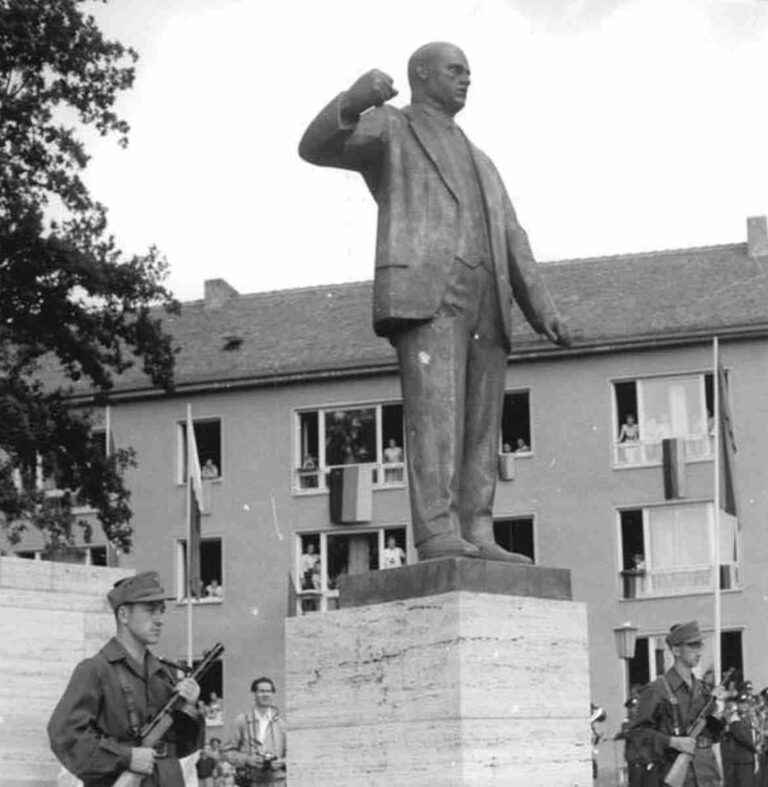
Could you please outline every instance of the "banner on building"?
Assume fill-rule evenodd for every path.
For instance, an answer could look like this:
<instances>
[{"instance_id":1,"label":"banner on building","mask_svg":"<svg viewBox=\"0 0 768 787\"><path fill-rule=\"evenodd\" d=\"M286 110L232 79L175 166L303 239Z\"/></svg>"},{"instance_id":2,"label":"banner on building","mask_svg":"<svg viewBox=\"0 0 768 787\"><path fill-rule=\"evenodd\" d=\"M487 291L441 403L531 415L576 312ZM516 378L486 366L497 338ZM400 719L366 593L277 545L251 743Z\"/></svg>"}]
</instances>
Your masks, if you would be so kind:
<instances>
[{"instance_id":1,"label":"banner on building","mask_svg":"<svg viewBox=\"0 0 768 787\"><path fill-rule=\"evenodd\" d=\"M664 490L665 500L685 498L685 441L681 438L664 438L662 442L662 455Z\"/></svg>"},{"instance_id":2,"label":"banner on building","mask_svg":"<svg viewBox=\"0 0 768 787\"><path fill-rule=\"evenodd\" d=\"M338 524L358 523L372 521L372 467L363 465L351 465L331 469L328 480L329 490L329 513L331 522Z\"/></svg>"},{"instance_id":3,"label":"banner on building","mask_svg":"<svg viewBox=\"0 0 768 787\"><path fill-rule=\"evenodd\" d=\"M191 409L188 409L186 427L187 459L187 471L189 502L188 544L187 542L188 556L187 565L188 569L187 594L189 598L201 596L202 588L200 560L201 514L203 510L203 489L201 469L191 413Z\"/></svg>"},{"instance_id":4,"label":"banner on building","mask_svg":"<svg viewBox=\"0 0 768 787\"><path fill-rule=\"evenodd\" d=\"M723 365L718 363L717 376L719 407L719 466L720 506L723 511L737 518L737 505L734 480L734 455L736 451L735 435L730 410L727 378Z\"/></svg>"}]
</instances>

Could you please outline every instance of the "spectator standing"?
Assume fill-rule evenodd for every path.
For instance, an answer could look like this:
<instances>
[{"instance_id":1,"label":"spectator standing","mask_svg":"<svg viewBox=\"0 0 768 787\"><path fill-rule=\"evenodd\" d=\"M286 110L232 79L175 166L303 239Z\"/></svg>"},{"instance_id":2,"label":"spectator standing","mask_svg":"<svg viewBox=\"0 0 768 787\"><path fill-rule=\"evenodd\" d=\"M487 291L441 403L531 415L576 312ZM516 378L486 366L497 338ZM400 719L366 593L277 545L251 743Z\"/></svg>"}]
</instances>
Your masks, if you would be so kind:
<instances>
[{"instance_id":1,"label":"spectator standing","mask_svg":"<svg viewBox=\"0 0 768 787\"><path fill-rule=\"evenodd\" d=\"M305 546L306 552L300 556L299 572L301 577L301 586L303 590L319 590L319 568L320 556L315 553L315 544L309 541Z\"/></svg>"},{"instance_id":2,"label":"spectator standing","mask_svg":"<svg viewBox=\"0 0 768 787\"><path fill-rule=\"evenodd\" d=\"M758 744L757 729L754 723L750 695L742 694L737 698L736 713L728 725L728 743L724 757L725 783L726 787L757 787L759 783L757 776L759 751Z\"/></svg>"},{"instance_id":3,"label":"spectator standing","mask_svg":"<svg viewBox=\"0 0 768 787\"><path fill-rule=\"evenodd\" d=\"M219 583L218 579L212 578L209 584L205 586L205 591L206 597L211 598L223 598L223 587Z\"/></svg>"},{"instance_id":4,"label":"spectator standing","mask_svg":"<svg viewBox=\"0 0 768 787\"><path fill-rule=\"evenodd\" d=\"M233 739L224 746L223 757L236 767L238 785L277 784L286 782L286 740L285 725L274 702L275 688L274 683L269 677L260 677L252 682L251 687L254 702L252 710L237 716L234 723L235 731Z\"/></svg>"},{"instance_id":5,"label":"spectator standing","mask_svg":"<svg viewBox=\"0 0 768 787\"><path fill-rule=\"evenodd\" d=\"M209 695L209 701L207 705L206 718L207 725L221 725L223 722L223 709L222 702L215 691L211 691Z\"/></svg>"},{"instance_id":6,"label":"spectator standing","mask_svg":"<svg viewBox=\"0 0 768 787\"><path fill-rule=\"evenodd\" d=\"M198 761L196 765L199 787L214 787L214 781L215 771L217 767L217 759L214 757L209 743L206 743L200 754Z\"/></svg>"},{"instance_id":7,"label":"spectator standing","mask_svg":"<svg viewBox=\"0 0 768 787\"><path fill-rule=\"evenodd\" d=\"M202 478L207 479L213 479L219 477L219 470L217 465L213 461L209 456L206 460L201 469L201 474Z\"/></svg>"},{"instance_id":8,"label":"spectator standing","mask_svg":"<svg viewBox=\"0 0 768 787\"><path fill-rule=\"evenodd\" d=\"M396 538L390 535L387 539L387 546L383 549L382 556L382 569L387 569L399 567L405 564L406 558L406 554L404 550L397 545Z\"/></svg>"},{"instance_id":9,"label":"spectator standing","mask_svg":"<svg viewBox=\"0 0 768 787\"><path fill-rule=\"evenodd\" d=\"M393 467L385 467L384 472L385 482L391 483L402 482L404 478L404 473L402 465L403 461L403 449L397 443L395 439L390 438L386 447L383 452L384 460L385 465L396 465Z\"/></svg>"}]
</instances>

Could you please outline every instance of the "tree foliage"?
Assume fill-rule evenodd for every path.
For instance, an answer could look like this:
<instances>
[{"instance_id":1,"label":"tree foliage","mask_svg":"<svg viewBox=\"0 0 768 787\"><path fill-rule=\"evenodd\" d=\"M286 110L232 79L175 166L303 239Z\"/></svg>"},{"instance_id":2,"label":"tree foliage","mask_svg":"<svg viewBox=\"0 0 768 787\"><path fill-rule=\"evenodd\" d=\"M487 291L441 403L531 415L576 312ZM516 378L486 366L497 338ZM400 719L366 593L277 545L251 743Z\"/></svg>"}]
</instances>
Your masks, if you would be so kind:
<instances>
[{"instance_id":1,"label":"tree foliage","mask_svg":"<svg viewBox=\"0 0 768 787\"><path fill-rule=\"evenodd\" d=\"M115 377L138 362L155 385L172 389L174 351L170 337L163 330L157 307L176 312L179 306L163 285L167 265L156 250L126 259L107 231L106 208L92 197L82 177L89 160L83 139L88 128L116 138L125 147L129 126L114 110L118 97L133 85L137 53L119 42L105 39L92 16L83 12L84 0L0 0L0 513L11 541L18 541L29 522L39 526L52 544L71 543L77 521L90 539L90 527L72 513L77 503L95 509L109 541L123 551L131 546L129 494L122 475L136 461L130 448L109 452L93 436L94 425L88 412L70 406L71 385L87 383L97 405L106 402ZM40 474L56 478L56 485L67 492L52 494L39 488Z\"/></svg>"}]
</instances>

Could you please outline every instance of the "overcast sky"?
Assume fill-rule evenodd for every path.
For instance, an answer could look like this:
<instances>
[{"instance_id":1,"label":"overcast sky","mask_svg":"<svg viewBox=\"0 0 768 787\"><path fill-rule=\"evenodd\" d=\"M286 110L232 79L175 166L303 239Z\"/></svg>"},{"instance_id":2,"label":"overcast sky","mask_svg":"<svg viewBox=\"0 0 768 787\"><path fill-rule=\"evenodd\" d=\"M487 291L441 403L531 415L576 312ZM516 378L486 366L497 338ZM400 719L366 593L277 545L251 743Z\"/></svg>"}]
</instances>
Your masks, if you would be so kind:
<instances>
[{"instance_id":1,"label":"overcast sky","mask_svg":"<svg viewBox=\"0 0 768 787\"><path fill-rule=\"evenodd\" d=\"M201 297L205 278L223 277L242 293L372 278L376 209L359 175L309 166L295 152L303 130L320 108L364 71L376 67L391 74L400 93L392 104L407 104L406 60L415 47L435 39L461 45L469 59L473 80L465 110L456 118L473 141L494 159L540 261L745 241L747 216L768 214L768 2L764 0L389 0L375 4L364 0L111 0L106 7L92 6L106 33L136 47L141 56L134 89L119 105L133 129L127 151L108 140L95 143L88 180L95 195L110 208L110 224L125 252L139 252L156 243L171 264L170 288L184 301Z\"/></svg>"}]
</instances>

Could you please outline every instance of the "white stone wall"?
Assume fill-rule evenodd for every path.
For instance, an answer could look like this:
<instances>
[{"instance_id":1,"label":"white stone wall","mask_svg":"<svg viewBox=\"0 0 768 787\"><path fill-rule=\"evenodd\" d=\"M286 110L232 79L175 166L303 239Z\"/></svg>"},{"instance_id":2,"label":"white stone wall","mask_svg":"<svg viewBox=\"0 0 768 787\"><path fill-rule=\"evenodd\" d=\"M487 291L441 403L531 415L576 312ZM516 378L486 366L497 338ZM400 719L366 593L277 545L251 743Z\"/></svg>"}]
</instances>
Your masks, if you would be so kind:
<instances>
[{"instance_id":1,"label":"white stone wall","mask_svg":"<svg viewBox=\"0 0 768 787\"><path fill-rule=\"evenodd\" d=\"M0 787L29 787L55 784L60 767L48 744L46 725L76 663L97 651L114 632L114 619L105 597L115 581L134 572L129 570L0 557L0 712Z\"/></svg>"},{"instance_id":2,"label":"white stone wall","mask_svg":"<svg viewBox=\"0 0 768 787\"><path fill-rule=\"evenodd\" d=\"M447 787L491 785L529 787L592 787L588 715L590 698L585 604L569 601L456 591L442 594L292 618L287 621L286 674L289 778L309 787L317 785Z\"/></svg>"}]
</instances>

